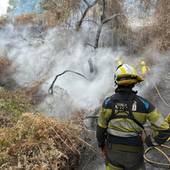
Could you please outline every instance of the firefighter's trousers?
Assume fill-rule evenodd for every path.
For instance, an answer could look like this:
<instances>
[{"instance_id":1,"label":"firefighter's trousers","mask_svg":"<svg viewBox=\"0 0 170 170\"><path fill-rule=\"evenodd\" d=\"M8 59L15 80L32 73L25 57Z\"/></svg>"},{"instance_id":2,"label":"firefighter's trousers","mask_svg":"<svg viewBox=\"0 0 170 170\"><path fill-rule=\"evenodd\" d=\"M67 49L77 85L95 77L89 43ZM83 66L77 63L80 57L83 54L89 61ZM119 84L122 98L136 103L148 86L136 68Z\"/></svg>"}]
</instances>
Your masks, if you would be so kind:
<instances>
[{"instance_id":1,"label":"firefighter's trousers","mask_svg":"<svg viewBox=\"0 0 170 170\"><path fill-rule=\"evenodd\" d=\"M106 170L146 170L144 162L143 154L144 152L143 150L139 152L133 152L121 151L113 149L107 148L106 165Z\"/></svg>"}]
</instances>

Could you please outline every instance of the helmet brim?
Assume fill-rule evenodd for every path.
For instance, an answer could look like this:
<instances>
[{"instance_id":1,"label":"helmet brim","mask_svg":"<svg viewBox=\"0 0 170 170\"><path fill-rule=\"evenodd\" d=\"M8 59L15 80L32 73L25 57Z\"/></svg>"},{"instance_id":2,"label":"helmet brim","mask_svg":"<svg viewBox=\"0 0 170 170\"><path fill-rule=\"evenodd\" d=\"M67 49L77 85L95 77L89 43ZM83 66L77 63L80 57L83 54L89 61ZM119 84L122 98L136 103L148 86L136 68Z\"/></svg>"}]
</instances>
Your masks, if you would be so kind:
<instances>
[{"instance_id":1,"label":"helmet brim","mask_svg":"<svg viewBox=\"0 0 170 170\"><path fill-rule=\"evenodd\" d=\"M119 85L126 86L133 84L136 84L142 82L144 79L140 76L136 74L119 74L116 79L120 81L117 81L118 86ZM131 77L131 79L126 79L128 77ZM124 79L122 78L126 78Z\"/></svg>"}]
</instances>

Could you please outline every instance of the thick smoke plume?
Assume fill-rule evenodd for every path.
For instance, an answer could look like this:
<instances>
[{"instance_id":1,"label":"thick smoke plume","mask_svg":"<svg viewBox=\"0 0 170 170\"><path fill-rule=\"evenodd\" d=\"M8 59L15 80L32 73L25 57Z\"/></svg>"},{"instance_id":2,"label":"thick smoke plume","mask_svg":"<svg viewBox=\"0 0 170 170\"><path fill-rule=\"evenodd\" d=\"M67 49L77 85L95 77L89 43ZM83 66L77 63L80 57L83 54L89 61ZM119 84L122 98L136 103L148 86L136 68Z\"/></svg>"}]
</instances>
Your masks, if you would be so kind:
<instances>
[{"instance_id":1,"label":"thick smoke plume","mask_svg":"<svg viewBox=\"0 0 170 170\"><path fill-rule=\"evenodd\" d=\"M34 111L37 110L44 113L49 116L65 118L74 113L78 109L87 109L89 112L102 104L103 100L109 95L113 94L115 89L114 82L114 73L118 65L116 59L117 58L123 62L134 66L139 74L141 75L141 67L140 62L143 60L147 62L150 66L152 79L155 83L159 83L160 77L164 70L162 66L166 63L164 61L161 66L156 64L160 62L160 55L155 54L152 60L145 56L149 54L148 50L142 56L129 56L125 55L124 49L117 50L116 52L109 48L100 48L94 51L93 47L84 44L88 40L92 45L94 41L94 31L90 32L86 30L83 30L77 34L71 29L67 31L57 28L47 31L42 34L36 33L35 35L36 30L32 31L31 29L20 28L16 28L11 25L9 25L0 30L0 56L1 56L9 60L13 63L8 70L19 87L23 87L34 82L38 81L42 82L39 90L38 95L42 96L41 101L42 101ZM87 77L89 81L73 73L67 73L57 79L54 86L54 95L48 94L48 90L56 75L61 73L66 70L72 70L80 73ZM139 91L139 95L147 96L148 92L145 86L140 86L140 85L135 88ZM95 72L90 74L89 60L90 58L92 60ZM153 83L149 82L150 85ZM148 86L152 88L153 86Z\"/></svg>"},{"instance_id":2,"label":"thick smoke plume","mask_svg":"<svg viewBox=\"0 0 170 170\"><path fill-rule=\"evenodd\" d=\"M57 79L54 88L54 97L48 94L46 100L37 108L41 110L45 110L45 114L57 117L59 113L62 115L66 114L68 116L77 109L81 108L90 109L101 105L101 102L110 88L113 87L113 72L116 68L115 57L111 49L100 49L95 51L88 46L84 46L84 37L75 35L71 37L72 31L66 32L56 28L46 33L43 39L35 37L28 29L14 28L11 24L0 31L0 42L1 50L0 55L9 60L14 64L9 68L13 78L19 86L23 87L30 83L43 80L44 81L41 87L41 93L46 94L50 85L57 74L59 74L66 70L72 70L80 73L87 77L89 81L73 73L67 73ZM90 57L95 67L95 76L90 71L88 61ZM49 114L46 108L53 110ZM84 30L83 34L88 34Z\"/></svg>"}]
</instances>

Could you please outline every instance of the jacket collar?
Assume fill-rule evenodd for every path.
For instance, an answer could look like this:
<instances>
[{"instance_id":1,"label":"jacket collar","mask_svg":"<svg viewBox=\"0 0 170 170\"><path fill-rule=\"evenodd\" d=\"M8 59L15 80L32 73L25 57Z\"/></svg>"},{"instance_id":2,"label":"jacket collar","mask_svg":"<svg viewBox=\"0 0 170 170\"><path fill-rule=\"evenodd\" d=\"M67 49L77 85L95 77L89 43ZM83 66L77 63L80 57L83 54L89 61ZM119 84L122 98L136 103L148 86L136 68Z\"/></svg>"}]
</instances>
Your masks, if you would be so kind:
<instances>
[{"instance_id":1,"label":"jacket collar","mask_svg":"<svg viewBox=\"0 0 170 170\"><path fill-rule=\"evenodd\" d=\"M123 93L121 94L126 93L132 93L137 94L138 92L139 91L134 91L130 89L120 88L116 88L115 91L117 93Z\"/></svg>"}]
</instances>

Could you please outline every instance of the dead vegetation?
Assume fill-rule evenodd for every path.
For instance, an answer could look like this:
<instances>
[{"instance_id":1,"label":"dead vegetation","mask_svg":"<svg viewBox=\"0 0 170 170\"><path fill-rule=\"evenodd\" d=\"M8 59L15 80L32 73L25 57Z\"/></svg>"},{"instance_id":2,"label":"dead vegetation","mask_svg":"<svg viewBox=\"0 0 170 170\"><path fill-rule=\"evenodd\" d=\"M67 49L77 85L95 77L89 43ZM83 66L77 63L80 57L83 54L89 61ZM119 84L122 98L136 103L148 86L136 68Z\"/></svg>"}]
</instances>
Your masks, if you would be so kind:
<instances>
[{"instance_id":1,"label":"dead vegetation","mask_svg":"<svg viewBox=\"0 0 170 170\"><path fill-rule=\"evenodd\" d=\"M160 49L162 51L167 51L165 50L170 49L170 1L166 0L162 1L158 1L156 7L156 15L155 17L156 21L154 26L153 24L153 28L155 25L155 30L154 28L156 38L158 39L158 49Z\"/></svg>"},{"instance_id":2,"label":"dead vegetation","mask_svg":"<svg viewBox=\"0 0 170 170\"><path fill-rule=\"evenodd\" d=\"M0 116L0 169L4 170L9 169L21 169L30 170L35 169L50 170L54 169L65 170L67 169L70 170L74 169L77 165L81 156L81 150L85 144L88 145L84 140L85 139L87 130L81 118L86 112L85 110L78 111L73 115L68 118L68 120L63 121L56 119L51 118L39 113L25 113L28 111L34 106L38 104L38 101L33 97L42 83L44 79L30 84L21 89L13 91L9 91L1 86L0 91L0 109L1 107ZM12 63L2 58L1 63L4 69ZM92 147L89 145L90 149Z\"/></svg>"},{"instance_id":3,"label":"dead vegetation","mask_svg":"<svg viewBox=\"0 0 170 170\"><path fill-rule=\"evenodd\" d=\"M1 165L0 169L4 170L9 168L16 169L18 168L30 170L35 169L39 170L40 169L44 170L51 169L70 170L74 168L80 158L80 151L85 143L83 140L84 136L85 128L81 121L74 123L74 120L70 119L66 121L62 121L58 119L52 119L48 117L43 114L24 113L18 121L13 127L9 128L4 128L0 130L0 165Z\"/></svg>"},{"instance_id":4,"label":"dead vegetation","mask_svg":"<svg viewBox=\"0 0 170 170\"><path fill-rule=\"evenodd\" d=\"M72 0L70 1L62 0L54 0L56 1L48 0L44 0L40 2L41 8L45 10L44 11L40 13L27 13L20 15L16 17L16 21L15 25L19 27L36 27L49 28L53 27L57 25L65 25L70 24L68 20L70 19L70 22L72 22L70 18L74 19L78 16L74 13L77 13L76 10L80 9L80 1L76 1Z\"/></svg>"},{"instance_id":5,"label":"dead vegetation","mask_svg":"<svg viewBox=\"0 0 170 170\"><path fill-rule=\"evenodd\" d=\"M15 26L20 27L36 27L40 26L38 24L41 20L41 16L40 14L32 13L27 13L20 15L15 18Z\"/></svg>"},{"instance_id":6,"label":"dead vegetation","mask_svg":"<svg viewBox=\"0 0 170 170\"><path fill-rule=\"evenodd\" d=\"M2 75L5 69L6 70L12 63L12 62L0 56L0 75Z\"/></svg>"},{"instance_id":7,"label":"dead vegetation","mask_svg":"<svg viewBox=\"0 0 170 170\"><path fill-rule=\"evenodd\" d=\"M32 96L26 95L25 91L17 90L15 92L11 92L7 90L6 90L2 87L0 87L0 109L1 107L0 116L0 127L9 127L19 119L23 112L30 110L33 105L37 104L37 102Z\"/></svg>"},{"instance_id":8,"label":"dead vegetation","mask_svg":"<svg viewBox=\"0 0 170 170\"><path fill-rule=\"evenodd\" d=\"M124 1L116 0L100 1L96 0L91 4L86 0L82 1L78 1L54 0L56 1L48 0L44 0L40 2L40 6L44 11L40 13L28 13L17 16L14 24L18 27L36 27L41 29L45 29L50 28L56 26L64 26L65 29L70 27L74 27L78 30L85 25L83 24L88 22L92 24L92 22L98 24L99 21L102 21L101 17L104 17L101 15L103 8L104 3L106 7L104 12L107 17L118 14L125 14L114 18L108 23L108 27L103 31L105 32L102 36L100 46L107 47L111 46L115 50L119 46L125 46L129 49L130 53L137 53L142 51L149 45L153 42L157 41L157 47L158 51L165 51L169 49L170 45L170 34L169 36L170 17L169 13L170 9L170 1L166 0L163 1L159 0L158 1L154 0L142 0L136 1L140 7L140 14L137 13L140 24L143 23L143 26L141 26L140 31L136 32L132 30L128 23L128 10L129 6L124 4ZM4 27L4 26L7 21L3 16L0 21L0 27ZM129 12L130 13L136 10L137 6L134 5Z\"/></svg>"},{"instance_id":9,"label":"dead vegetation","mask_svg":"<svg viewBox=\"0 0 170 170\"><path fill-rule=\"evenodd\" d=\"M15 26L18 27L26 27L30 28L34 27L39 28L49 28L54 27L57 23L59 18L58 18L57 14L51 13L50 11L46 11L43 13L38 14L36 13L27 13L17 16L15 22Z\"/></svg>"},{"instance_id":10,"label":"dead vegetation","mask_svg":"<svg viewBox=\"0 0 170 170\"><path fill-rule=\"evenodd\" d=\"M2 16L0 16L0 29L2 29L6 24L11 22L10 18L4 15Z\"/></svg>"},{"instance_id":11,"label":"dead vegetation","mask_svg":"<svg viewBox=\"0 0 170 170\"><path fill-rule=\"evenodd\" d=\"M127 12L125 10L123 1L117 0L109 0L107 4L108 10L108 15L111 16L117 14L124 14L114 18L113 20L109 22L109 27L108 32L110 31L112 39L110 42L112 46L116 46L116 47L124 45L127 46L128 49L132 49L133 43L134 43L132 37L136 36L134 35L136 34L128 24Z\"/></svg>"},{"instance_id":12,"label":"dead vegetation","mask_svg":"<svg viewBox=\"0 0 170 170\"><path fill-rule=\"evenodd\" d=\"M1 110L0 119L0 169L4 170L12 168L13 169L27 169L25 170L40 169L45 170L50 169L69 170L74 169L81 156L80 152L84 144L88 144L83 140L86 136L86 129L81 119L81 115L85 113L85 111L79 111L74 115L64 122L58 119L52 119L40 113L26 113L38 102L32 97L36 94L44 79L41 80L28 84L20 90L16 90L15 92L10 92L1 87L0 90L0 106ZM170 8L170 2L166 0L164 1L157 1L157 7L155 7L154 19L152 25L144 25L142 29L137 33L131 30L128 24L127 16L123 15L115 18L109 22L105 33L102 39L102 46L104 47L125 45L129 48L131 52L141 52L144 48L152 43L155 38L157 39L157 48L161 51L166 51L170 46L170 35L169 28L170 18L169 14ZM15 24L18 27L25 27L50 28L64 23L70 25L73 20L69 19L70 16L74 18L75 24L80 18L77 17L77 9L80 9L80 1L63 1L63 4L58 9L57 0L55 5L52 1L44 0L41 5L46 10L42 13L28 13L17 16ZM107 6L107 16L112 16L119 13L124 13L124 10L122 1L114 0L109 0ZM88 9L87 16L83 16L84 12L81 12L83 20L94 20L95 24L100 20L101 22L101 3L100 5ZM10 61L0 58L0 74L12 64ZM147 2L143 9L145 11L149 13L150 9L151 1L145 0ZM5 25L6 21L2 20L0 23L0 27ZM132 45L136 48L131 49Z\"/></svg>"},{"instance_id":13,"label":"dead vegetation","mask_svg":"<svg viewBox=\"0 0 170 170\"><path fill-rule=\"evenodd\" d=\"M141 7L142 7L140 16L143 16L143 26L138 33L136 38L138 38L138 47L137 52L143 51L143 49L144 49L151 44L156 42L157 51L163 52L168 50L170 47L170 22L170 1L167 0L161 1L141 0Z\"/></svg>"}]
</instances>

